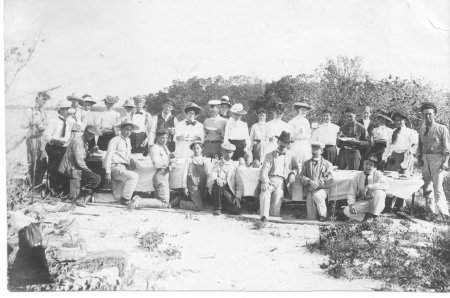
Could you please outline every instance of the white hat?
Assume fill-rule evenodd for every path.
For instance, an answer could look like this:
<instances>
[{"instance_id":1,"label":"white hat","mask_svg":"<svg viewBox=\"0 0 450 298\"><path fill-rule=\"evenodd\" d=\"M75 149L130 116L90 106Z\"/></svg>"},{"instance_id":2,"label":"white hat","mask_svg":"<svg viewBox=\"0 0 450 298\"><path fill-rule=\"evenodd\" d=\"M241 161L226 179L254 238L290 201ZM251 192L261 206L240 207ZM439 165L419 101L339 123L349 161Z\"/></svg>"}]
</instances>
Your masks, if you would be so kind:
<instances>
[{"instance_id":1,"label":"white hat","mask_svg":"<svg viewBox=\"0 0 450 298\"><path fill-rule=\"evenodd\" d=\"M221 101L216 99L215 99L208 101L208 105L221 105Z\"/></svg>"},{"instance_id":2,"label":"white hat","mask_svg":"<svg viewBox=\"0 0 450 298\"><path fill-rule=\"evenodd\" d=\"M238 104L234 104L229 111L231 113L240 114L238 115L243 115L247 114L247 111L245 111L242 104L240 103L236 103Z\"/></svg>"}]
</instances>

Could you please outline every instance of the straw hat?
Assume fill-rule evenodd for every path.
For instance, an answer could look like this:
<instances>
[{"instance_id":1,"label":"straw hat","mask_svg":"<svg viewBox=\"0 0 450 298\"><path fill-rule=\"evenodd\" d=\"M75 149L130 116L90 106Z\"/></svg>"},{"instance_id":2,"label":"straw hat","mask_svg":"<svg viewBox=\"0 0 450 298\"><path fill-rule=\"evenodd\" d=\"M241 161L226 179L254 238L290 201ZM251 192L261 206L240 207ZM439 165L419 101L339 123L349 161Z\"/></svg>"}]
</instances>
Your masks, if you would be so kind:
<instances>
[{"instance_id":1,"label":"straw hat","mask_svg":"<svg viewBox=\"0 0 450 298\"><path fill-rule=\"evenodd\" d=\"M70 95L66 97L68 101L74 100L83 101L82 95L81 97L78 93L77 95L75 92Z\"/></svg>"},{"instance_id":2,"label":"straw hat","mask_svg":"<svg viewBox=\"0 0 450 298\"><path fill-rule=\"evenodd\" d=\"M187 113L192 110L193 111L195 112L195 115L198 115L202 109L201 107L196 104L192 102L191 102L187 104L184 110L185 113Z\"/></svg>"},{"instance_id":3,"label":"straw hat","mask_svg":"<svg viewBox=\"0 0 450 298\"><path fill-rule=\"evenodd\" d=\"M239 115L243 115L247 114L247 111L245 111L242 104L240 103L236 103L238 104L234 104L229 111L231 113L237 114Z\"/></svg>"},{"instance_id":4,"label":"straw hat","mask_svg":"<svg viewBox=\"0 0 450 298\"><path fill-rule=\"evenodd\" d=\"M123 107L135 107L135 106L131 99L128 99L124 102Z\"/></svg>"}]
</instances>

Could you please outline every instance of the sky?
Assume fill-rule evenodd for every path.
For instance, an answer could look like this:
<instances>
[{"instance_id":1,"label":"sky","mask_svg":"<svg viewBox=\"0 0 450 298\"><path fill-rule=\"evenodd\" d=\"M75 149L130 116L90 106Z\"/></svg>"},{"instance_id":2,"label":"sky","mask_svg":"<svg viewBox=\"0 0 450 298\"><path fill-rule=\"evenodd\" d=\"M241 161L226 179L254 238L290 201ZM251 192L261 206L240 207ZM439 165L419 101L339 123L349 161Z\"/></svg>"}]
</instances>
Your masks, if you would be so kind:
<instances>
[{"instance_id":1,"label":"sky","mask_svg":"<svg viewBox=\"0 0 450 298\"><path fill-rule=\"evenodd\" d=\"M19 75L6 96L7 104L31 104L37 91L61 85L59 89L52 92L53 100L57 102L73 92L90 94L99 100L107 94L120 96L122 102L130 96L155 92L169 86L174 79L184 80L194 76L201 77L243 75L256 76L266 81L278 80L281 76L312 72L328 58L335 58L339 55L363 57L364 69L376 78L386 77L390 74L404 78L417 77L431 82L440 88L449 88L449 1L445 0L307 0L193 0L166 0L162 1L150 0L5 0L5 48L34 39L42 27L42 38L30 63Z\"/></svg>"}]
</instances>

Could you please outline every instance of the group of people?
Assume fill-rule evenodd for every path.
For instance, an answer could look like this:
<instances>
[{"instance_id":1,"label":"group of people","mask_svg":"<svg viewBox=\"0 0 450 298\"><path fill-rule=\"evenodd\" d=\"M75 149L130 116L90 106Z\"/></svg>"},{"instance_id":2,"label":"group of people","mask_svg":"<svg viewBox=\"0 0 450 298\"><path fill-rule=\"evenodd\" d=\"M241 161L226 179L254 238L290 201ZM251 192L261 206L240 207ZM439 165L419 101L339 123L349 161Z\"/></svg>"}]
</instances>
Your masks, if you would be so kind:
<instances>
[{"instance_id":1,"label":"group of people","mask_svg":"<svg viewBox=\"0 0 450 298\"><path fill-rule=\"evenodd\" d=\"M223 211L235 214L241 213L242 192L237 185L236 171L240 165L260 167L260 183L258 187L259 211L263 224L271 216L279 216L282 202L294 183L302 184L299 197L306 197L308 208L312 208L314 216L323 222L327 217L327 189L332 181L335 168L342 170L362 170L354 177L347 195L348 205L341 211L346 217L359 221L377 217L384 210L387 186L386 179L381 170L396 171L403 174L411 174L416 154L425 181L424 194L431 210L448 216L448 209L442 185L444 171L448 170L450 151L449 133L447 127L435 122L437 106L430 102L424 102L421 107L424 123L418 132L406 126L408 117L398 110L391 117L383 113L373 115L370 107L364 108L362 120L358 121L355 109L349 106L345 111L346 123L340 127L332 123L333 113L328 108L322 111L322 123L313 129L305 115L314 108L304 101L292 104L298 114L287 122L282 120L284 109L282 104L277 104L269 111L262 109L257 110L258 122L249 127L241 118L247 113L241 103L231 104L228 96L208 101L209 117L202 123L196 119L203 109L192 101L184 107L185 120L179 121L172 113L174 102L168 99L164 102L160 113L152 115L144 110L145 96L137 96L123 104L126 111L122 116L111 108L119 101L117 97L106 96L103 100L107 111L93 114L90 107L97 102L88 95L80 96L73 94L67 97L71 104L62 104L58 109L58 118L47 120L43 107L49 96L45 93L39 93L36 99L36 106L30 111L22 127L30 129L27 138L30 180L35 186L40 184L46 170L50 173L50 187L63 193L68 187L67 178L78 181L81 189L70 197L78 206L84 206L102 179L86 165L85 159L91 152L106 151L102 162L106 181L111 181L113 198L130 208L147 207L163 208L174 207L201 211L205 197L211 196L214 206L214 215ZM132 156L133 153L149 154L155 170L152 181L155 191L154 198L142 198L133 194L139 179ZM169 177L172 170L179 165L179 160L185 160L183 180L184 196L170 200ZM434 200L430 199L429 183L433 184ZM266 121L270 112L274 119Z\"/></svg>"}]
</instances>

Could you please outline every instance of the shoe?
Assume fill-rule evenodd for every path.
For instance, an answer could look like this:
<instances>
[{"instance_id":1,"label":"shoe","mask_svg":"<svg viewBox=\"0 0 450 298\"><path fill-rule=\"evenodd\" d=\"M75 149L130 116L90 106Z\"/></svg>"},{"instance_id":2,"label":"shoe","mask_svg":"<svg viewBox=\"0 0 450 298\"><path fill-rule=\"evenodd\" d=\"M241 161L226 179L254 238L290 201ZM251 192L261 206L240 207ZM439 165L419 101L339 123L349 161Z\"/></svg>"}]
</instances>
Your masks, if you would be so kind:
<instances>
[{"instance_id":1,"label":"shoe","mask_svg":"<svg viewBox=\"0 0 450 298\"><path fill-rule=\"evenodd\" d=\"M83 198L78 198L76 200L75 198L72 202L77 206L82 207L87 207L87 205L85 203Z\"/></svg>"},{"instance_id":2,"label":"shoe","mask_svg":"<svg viewBox=\"0 0 450 298\"><path fill-rule=\"evenodd\" d=\"M375 217L374 215L370 213L366 213L364 219L363 218L362 222L370 222L374 221L374 217Z\"/></svg>"},{"instance_id":3,"label":"shoe","mask_svg":"<svg viewBox=\"0 0 450 298\"><path fill-rule=\"evenodd\" d=\"M141 205L142 198L138 195L135 195L132 199L128 204L127 206L129 210L133 210L137 208ZM121 203L122 205L122 201L121 199Z\"/></svg>"},{"instance_id":4,"label":"shoe","mask_svg":"<svg viewBox=\"0 0 450 298\"><path fill-rule=\"evenodd\" d=\"M326 216L320 216L319 218L319 222L325 222L326 220Z\"/></svg>"},{"instance_id":5,"label":"shoe","mask_svg":"<svg viewBox=\"0 0 450 298\"><path fill-rule=\"evenodd\" d=\"M260 227L261 229L266 227L267 221L267 219L264 215L262 218L261 216L260 223Z\"/></svg>"},{"instance_id":6,"label":"shoe","mask_svg":"<svg viewBox=\"0 0 450 298\"><path fill-rule=\"evenodd\" d=\"M120 200L120 204L127 207L130 205L131 200L126 199L122 197Z\"/></svg>"},{"instance_id":7,"label":"shoe","mask_svg":"<svg viewBox=\"0 0 450 298\"><path fill-rule=\"evenodd\" d=\"M221 210L214 210L214 213L212 213L216 216L221 215Z\"/></svg>"}]
</instances>

